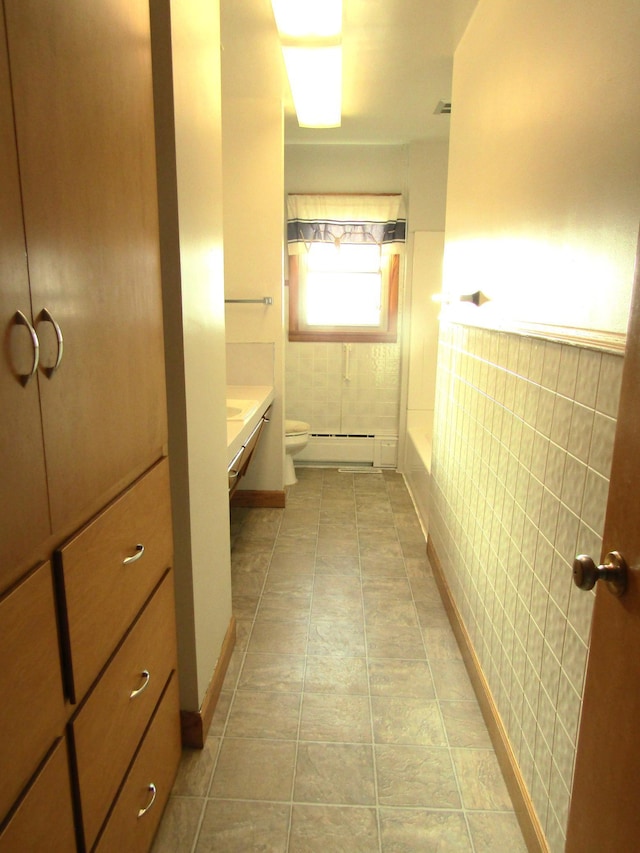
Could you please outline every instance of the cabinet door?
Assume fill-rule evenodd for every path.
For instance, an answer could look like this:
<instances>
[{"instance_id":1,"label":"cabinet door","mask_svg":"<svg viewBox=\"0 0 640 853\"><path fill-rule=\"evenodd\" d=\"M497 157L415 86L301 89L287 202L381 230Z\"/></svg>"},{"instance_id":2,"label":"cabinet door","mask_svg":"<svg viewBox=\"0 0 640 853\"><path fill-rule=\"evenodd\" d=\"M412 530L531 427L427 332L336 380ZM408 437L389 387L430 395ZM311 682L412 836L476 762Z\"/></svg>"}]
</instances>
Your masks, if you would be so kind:
<instances>
[{"instance_id":1,"label":"cabinet door","mask_svg":"<svg viewBox=\"0 0 640 853\"><path fill-rule=\"evenodd\" d=\"M166 418L148 0L4 0L33 309L41 342L41 404L53 531L79 524L158 458L166 441ZM51 376L60 350L53 323L40 313L46 308L59 325L64 342L62 361Z\"/></svg>"},{"instance_id":2,"label":"cabinet door","mask_svg":"<svg viewBox=\"0 0 640 853\"><path fill-rule=\"evenodd\" d=\"M0 481L0 593L19 577L29 564L33 547L50 533L37 379L34 375L25 385L24 379L32 370L35 351L29 328L19 322L15 312L21 311L27 321L31 322L31 311L12 107L3 18L0 14L0 207L0 319L4 344L0 362L0 456L2 460L2 474Z\"/></svg>"}]
</instances>

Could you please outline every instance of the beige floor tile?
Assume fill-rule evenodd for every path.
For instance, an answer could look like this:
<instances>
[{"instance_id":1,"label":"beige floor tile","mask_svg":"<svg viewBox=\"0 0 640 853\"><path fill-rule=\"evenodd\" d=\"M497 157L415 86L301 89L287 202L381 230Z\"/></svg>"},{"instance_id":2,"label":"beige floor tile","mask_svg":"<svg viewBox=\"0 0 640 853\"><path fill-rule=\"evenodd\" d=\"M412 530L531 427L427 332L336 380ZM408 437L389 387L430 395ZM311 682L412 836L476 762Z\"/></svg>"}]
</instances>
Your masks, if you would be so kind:
<instances>
[{"instance_id":1,"label":"beige floor tile","mask_svg":"<svg viewBox=\"0 0 640 853\"><path fill-rule=\"evenodd\" d=\"M297 759L293 802L314 803L332 803L346 805L375 805L375 790L372 747L368 745L337 743L310 743L300 742Z\"/></svg>"},{"instance_id":2,"label":"beige floor tile","mask_svg":"<svg viewBox=\"0 0 640 853\"><path fill-rule=\"evenodd\" d=\"M228 718L225 737L237 737L277 739L296 739L297 733L301 698L299 694L274 693L250 691L237 691Z\"/></svg>"},{"instance_id":3,"label":"beige floor tile","mask_svg":"<svg viewBox=\"0 0 640 853\"><path fill-rule=\"evenodd\" d=\"M380 814L380 823L383 853L439 853L472 853L472 848L463 812L436 812L432 811L384 808ZM510 849L499 845L492 851L503 850L511 853Z\"/></svg>"},{"instance_id":4,"label":"beige floor tile","mask_svg":"<svg viewBox=\"0 0 640 853\"><path fill-rule=\"evenodd\" d=\"M411 586L409 582L406 578L371 578L367 577L362 579L362 588L363 596L365 601L413 601Z\"/></svg>"},{"instance_id":5,"label":"beige floor tile","mask_svg":"<svg viewBox=\"0 0 640 853\"><path fill-rule=\"evenodd\" d=\"M459 809L461 803L448 749L415 746L393 745L375 745L375 756L378 785L378 798L380 805Z\"/></svg>"},{"instance_id":6,"label":"beige floor tile","mask_svg":"<svg viewBox=\"0 0 640 853\"><path fill-rule=\"evenodd\" d=\"M314 532L313 536L301 537L295 534L284 534L278 537L274 549L274 556L287 555L310 556L316 554L317 542L317 536Z\"/></svg>"},{"instance_id":7,"label":"beige floor tile","mask_svg":"<svg viewBox=\"0 0 640 853\"><path fill-rule=\"evenodd\" d=\"M374 739L376 743L391 743L446 747L447 742L437 702L406 697L379 697L373 696L372 701Z\"/></svg>"},{"instance_id":8,"label":"beige floor tile","mask_svg":"<svg viewBox=\"0 0 640 853\"><path fill-rule=\"evenodd\" d=\"M491 740L479 707L476 701L441 701L440 705L445 727L450 745L456 747L492 748Z\"/></svg>"},{"instance_id":9,"label":"beige floor tile","mask_svg":"<svg viewBox=\"0 0 640 853\"><path fill-rule=\"evenodd\" d=\"M302 575L294 574L289 575L284 572L269 572L264 587L263 591L265 595L274 594L286 594L295 597L306 596L311 595L314 585L314 578L312 573Z\"/></svg>"},{"instance_id":10,"label":"beige floor tile","mask_svg":"<svg viewBox=\"0 0 640 853\"><path fill-rule=\"evenodd\" d=\"M423 534L402 477L393 471L360 476L331 469L300 468L297 485L288 488L286 510L235 508L231 511L233 604L237 619L237 640L204 751L186 751L154 848L154 853L195 850L201 853L302 853L417 853L524 852L525 848L477 703L427 558Z\"/></svg>"},{"instance_id":11,"label":"beige floor tile","mask_svg":"<svg viewBox=\"0 0 640 853\"><path fill-rule=\"evenodd\" d=\"M314 593L311 611L311 620L321 619L325 620L340 619L351 619L362 621L363 613L361 595L359 592L345 595L330 594L326 595Z\"/></svg>"},{"instance_id":12,"label":"beige floor tile","mask_svg":"<svg viewBox=\"0 0 640 853\"><path fill-rule=\"evenodd\" d=\"M173 796L205 797L207 795L215 763L220 745L220 738L209 736L206 741L203 749L183 749L177 776L172 791Z\"/></svg>"},{"instance_id":13,"label":"beige floor tile","mask_svg":"<svg viewBox=\"0 0 640 853\"><path fill-rule=\"evenodd\" d=\"M262 853L286 853L290 818L290 806L281 804L257 802L231 802L214 800L208 801L195 853L247 853L258 850Z\"/></svg>"},{"instance_id":14,"label":"beige floor tile","mask_svg":"<svg viewBox=\"0 0 640 853\"><path fill-rule=\"evenodd\" d=\"M171 796L166 807L152 847L152 853L176 853L176 851L191 850L196 837L201 816L206 800L200 798Z\"/></svg>"},{"instance_id":15,"label":"beige floor tile","mask_svg":"<svg viewBox=\"0 0 640 853\"><path fill-rule=\"evenodd\" d=\"M464 662L460 659L444 661L430 660L430 666L437 694L439 700L475 700L475 694Z\"/></svg>"},{"instance_id":16,"label":"beige floor tile","mask_svg":"<svg viewBox=\"0 0 640 853\"><path fill-rule=\"evenodd\" d=\"M429 666L426 661L418 660L376 659L368 661L371 696L406 697L427 700L433 700L435 696L434 686Z\"/></svg>"},{"instance_id":17,"label":"beige floor tile","mask_svg":"<svg viewBox=\"0 0 640 853\"><path fill-rule=\"evenodd\" d=\"M408 626L373 625L367 627L367 645L369 657L376 658L427 659L421 632L418 627Z\"/></svg>"},{"instance_id":18,"label":"beige floor tile","mask_svg":"<svg viewBox=\"0 0 640 853\"><path fill-rule=\"evenodd\" d=\"M387 557L376 554L361 557L361 568L363 577L406 577L406 572L402 556L389 556Z\"/></svg>"},{"instance_id":19,"label":"beige floor tile","mask_svg":"<svg viewBox=\"0 0 640 853\"><path fill-rule=\"evenodd\" d=\"M229 711L233 697L233 692L224 688L220 694L214 712L211 725L208 734L209 737L222 735L227 721Z\"/></svg>"},{"instance_id":20,"label":"beige floor tile","mask_svg":"<svg viewBox=\"0 0 640 853\"><path fill-rule=\"evenodd\" d=\"M458 779L465 809L497 810L512 810L513 807L501 773L495 753L492 749L452 749L452 755Z\"/></svg>"},{"instance_id":21,"label":"beige floor tile","mask_svg":"<svg viewBox=\"0 0 640 853\"><path fill-rule=\"evenodd\" d=\"M311 741L327 741L345 743L370 743L372 738L370 709L368 697L349 695L333 695L304 693L300 726L300 739Z\"/></svg>"},{"instance_id":22,"label":"beige floor tile","mask_svg":"<svg viewBox=\"0 0 640 853\"><path fill-rule=\"evenodd\" d=\"M257 621L253 627L251 637L247 649L248 653L260 653L265 652L297 655L306 653L307 645L308 626L304 623L289 622L277 623L269 621Z\"/></svg>"},{"instance_id":23,"label":"beige floor tile","mask_svg":"<svg viewBox=\"0 0 640 853\"><path fill-rule=\"evenodd\" d=\"M527 848L521 833L515 814L511 813L480 813L476 814L470 813L468 819L475 850L475 853L493 853L497 850L506 851L510 853L526 853Z\"/></svg>"},{"instance_id":24,"label":"beige floor tile","mask_svg":"<svg viewBox=\"0 0 640 853\"><path fill-rule=\"evenodd\" d=\"M305 661L305 657L300 655L247 654L237 684L239 690L251 690L277 692L301 692L303 687Z\"/></svg>"},{"instance_id":25,"label":"beige floor tile","mask_svg":"<svg viewBox=\"0 0 640 853\"><path fill-rule=\"evenodd\" d=\"M397 561L402 559L402 551L401 546L395 535L395 530L393 538L382 538L381 533L369 534L365 531L359 536L360 548L360 554L363 559L374 558L387 561Z\"/></svg>"},{"instance_id":26,"label":"beige floor tile","mask_svg":"<svg viewBox=\"0 0 640 853\"><path fill-rule=\"evenodd\" d=\"M376 599L365 598L364 604L365 622L368 628L375 626L404 626L419 627L415 608L413 602L407 601L387 600L386 602Z\"/></svg>"},{"instance_id":27,"label":"beige floor tile","mask_svg":"<svg viewBox=\"0 0 640 853\"><path fill-rule=\"evenodd\" d=\"M258 608L258 604L260 599L259 594L253 595L245 595L235 594L232 600L232 611L237 620L248 620L254 618Z\"/></svg>"},{"instance_id":28,"label":"beige floor tile","mask_svg":"<svg viewBox=\"0 0 640 853\"><path fill-rule=\"evenodd\" d=\"M375 853L378 849L378 831L375 810L371 808L330 806L293 805L289 853L365 853Z\"/></svg>"},{"instance_id":29,"label":"beige floor tile","mask_svg":"<svg viewBox=\"0 0 640 853\"><path fill-rule=\"evenodd\" d=\"M309 618L311 603L311 594L293 596L283 593L263 593L257 612L257 619L279 623L283 621L306 623Z\"/></svg>"},{"instance_id":30,"label":"beige floor tile","mask_svg":"<svg viewBox=\"0 0 640 853\"><path fill-rule=\"evenodd\" d=\"M358 557L358 544L355 538L344 540L337 540L329 536L322 538L318 537L316 555L330 557L349 557L354 558Z\"/></svg>"},{"instance_id":31,"label":"beige floor tile","mask_svg":"<svg viewBox=\"0 0 640 853\"><path fill-rule=\"evenodd\" d=\"M313 575L315 559L315 552L305 553L297 553L295 551L276 551L274 552L269 565L269 579L273 578L274 574L285 574L288 579L294 575Z\"/></svg>"},{"instance_id":32,"label":"beige floor tile","mask_svg":"<svg viewBox=\"0 0 640 853\"><path fill-rule=\"evenodd\" d=\"M312 620L309 627L307 654L314 655L349 657L365 656L365 640L364 627L362 623L358 624L353 620L337 620Z\"/></svg>"},{"instance_id":33,"label":"beige floor tile","mask_svg":"<svg viewBox=\"0 0 640 853\"><path fill-rule=\"evenodd\" d=\"M238 551L232 550L231 555L231 562L232 576L236 576L246 573L264 574L268 570L271 553L271 551L257 552L250 548L245 551Z\"/></svg>"},{"instance_id":34,"label":"beige floor tile","mask_svg":"<svg viewBox=\"0 0 640 853\"><path fill-rule=\"evenodd\" d=\"M452 660L462 660L462 656L451 627L443 624L437 627L427 627L422 629L427 654L429 661L443 660L447 661Z\"/></svg>"},{"instance_id":35,"label":"beige floor tile","mask_svg":"<svg viewBox=\"0 0 640 853\"><path fill-rule=\"evenodd\" d=\"M313 591L314 595L328 596L352 596L361 597L362 591L362 585L359 576L349 575L325 574L316 574L313 585Z\"/></svg>"},{"instance_id":36,"label":"beige floor tile","mask_svg":"<svg viewBox=\"0 0 640 853\"><path fill-rule=\"evenodd\" d=\"M368 695L368 683L366 662L365 658L349 657L331 657L310 655L307 659L304 686L305 693L315 693L357 695Z\"/></svg>"},{"instance_id":37,"label":"beige floor tile","mask_svg":"<svg viewBox=\"0 0 640 853\"><path fill-rule=\"evenodd\" d=\"M315 559L315 570L318 575L325 574L333 575L360 576L360 561L358 555L344 556L319 554Z\"/></svg>"},{"instance_id":38,"label":"beige floor tile","mask_svg":"<svg viewBox=\"0 0 640 853\"><path fill-rule=\"evenodd\" d=\"M296 741L273 741L261 739L240 739L226 737L222 746L216 767L209 795L209 798L228 799L290 801L293 783L296 749Z\"/></svg>"}]
</instances>

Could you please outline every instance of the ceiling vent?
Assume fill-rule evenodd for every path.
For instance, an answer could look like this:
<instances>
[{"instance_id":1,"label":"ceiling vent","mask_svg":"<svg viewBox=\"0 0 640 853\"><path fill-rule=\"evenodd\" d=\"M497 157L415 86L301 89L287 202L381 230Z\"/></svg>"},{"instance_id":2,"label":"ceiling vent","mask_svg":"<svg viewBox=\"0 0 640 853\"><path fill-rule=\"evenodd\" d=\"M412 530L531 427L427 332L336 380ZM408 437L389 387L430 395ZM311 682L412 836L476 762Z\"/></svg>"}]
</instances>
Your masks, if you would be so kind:
<instances>
[{"instance_id":1,"label":"ceiling vent","mask_svg":"<svg viewBox=\"0 0 640 853\"><path fill-rule=\"evenodd\" d=\"M435 115L451 115L451 102L440 100L437 105L434 111Z\"/></svg>"}]
</instances>

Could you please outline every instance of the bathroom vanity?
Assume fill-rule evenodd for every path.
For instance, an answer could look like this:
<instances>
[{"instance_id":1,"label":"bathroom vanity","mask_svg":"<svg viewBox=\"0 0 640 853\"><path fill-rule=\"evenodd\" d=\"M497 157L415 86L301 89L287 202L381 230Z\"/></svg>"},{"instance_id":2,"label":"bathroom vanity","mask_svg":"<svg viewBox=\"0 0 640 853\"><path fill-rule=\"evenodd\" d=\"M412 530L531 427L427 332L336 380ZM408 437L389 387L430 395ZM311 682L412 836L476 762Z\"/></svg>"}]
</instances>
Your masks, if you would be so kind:
<instances>
[{"instance_id":1,"label":"bathroom vanity","mask_svg":"<svg viewBox=\"0 0 640 853\"><path fill-rule=\"evenodd\" d=\"M269 410L274 398L273 386L252 386L227 386L227 450L229 497L233 494L240 480L246 471L263 429L269 418Z\"/></svg>"}]
</instances>

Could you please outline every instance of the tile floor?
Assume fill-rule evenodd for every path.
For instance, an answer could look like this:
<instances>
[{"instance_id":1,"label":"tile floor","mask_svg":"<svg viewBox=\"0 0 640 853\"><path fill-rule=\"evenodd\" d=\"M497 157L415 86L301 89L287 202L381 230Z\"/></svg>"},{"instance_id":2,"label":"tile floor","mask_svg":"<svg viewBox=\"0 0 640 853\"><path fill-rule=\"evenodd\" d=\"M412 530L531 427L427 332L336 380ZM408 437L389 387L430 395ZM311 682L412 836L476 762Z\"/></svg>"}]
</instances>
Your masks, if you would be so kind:
<instances>
[{"instance_id":1,"label":"tile floor","mask_svg":"<svg viewBox=\"0 0 640 853\"><path fill-rule=\"evenodd\" d=\"M333 469L299 468L299 483L289 489L286 509L232 510L232 556L233 600L239 636L205 749L186 752L154 846L154 852L241 853L264 852L380 853L424 851L484 853L526 851L493 749L426 559L424 538L402 477L394 472L350 474Z\"/></svg>"}]
</instances>

